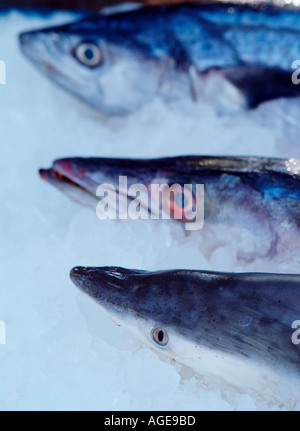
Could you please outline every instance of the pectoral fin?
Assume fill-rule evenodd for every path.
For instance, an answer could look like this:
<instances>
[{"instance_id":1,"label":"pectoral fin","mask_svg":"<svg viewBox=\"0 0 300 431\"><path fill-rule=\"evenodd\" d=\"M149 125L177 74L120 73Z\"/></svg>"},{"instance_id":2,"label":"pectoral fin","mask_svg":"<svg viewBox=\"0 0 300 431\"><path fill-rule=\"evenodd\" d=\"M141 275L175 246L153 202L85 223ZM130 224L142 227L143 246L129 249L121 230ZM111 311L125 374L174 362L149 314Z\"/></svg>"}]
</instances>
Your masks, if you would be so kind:
<instances>
[{"instance_id":1,"label":"pectoral fin","mask_svg":"<svg viewBox=\"0 0 300 431\"><path fill-rule=\"evenodd\" d=\"M295 85L292 81L292 73L291 73L277 69L252 67L254 68L245 67L237 68L225 70L223 72L226 79L232 83L243 95L248 108L254 108L266 101L283 97L293 97L300 96L300 85Z\"/></svg>"}]
</instances>

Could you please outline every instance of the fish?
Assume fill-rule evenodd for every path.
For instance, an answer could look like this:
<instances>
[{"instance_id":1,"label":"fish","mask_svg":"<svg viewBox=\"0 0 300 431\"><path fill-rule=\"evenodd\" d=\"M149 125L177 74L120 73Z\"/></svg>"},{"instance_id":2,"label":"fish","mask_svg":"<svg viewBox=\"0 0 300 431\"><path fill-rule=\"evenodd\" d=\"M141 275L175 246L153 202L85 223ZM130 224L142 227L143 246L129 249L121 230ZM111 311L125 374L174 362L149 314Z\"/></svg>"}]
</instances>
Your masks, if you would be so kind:
<instances>
[{"instance_id":1,"label":"fish","mask_svg":"<svg viewBox=\"0 0 300 431\"><path fill-rule=\"evenodd\" d=\"M221 111L254 108L266 101L286 97L299 97L300 87L291 80L293 72L297 83L298 74L296 62L300 59L300 47L298 42L300 33L300 12L296 9L288 10L274 7L254 8L250 6L217 4L213 5L182 5L160 6L110 14L93 14L65 25L21 33L19 39L22 52L35 66L57 84L104 114L110 116L125 116L137 111L158 97L166 101L181 100L208 100Z\"/></svg>"},{"instance_id":2,"label":"fish","mask_svg":"<svg viewBox=\"0 0 300 431\"><path fill-rule=\"evenodd\" d=\"M261 396L270 394L273 401L278 396L284 397L279 390L282 380L291 379L297 385L298 395L290 401L295 405L299 396L300 354L300 331L296 332L300 325L300 274L224 273L190 270L172 270L153 272L112 267L76 267L71 270L70 277L74 284L100 306L103 311L118 325L133 333L136 337L163 357L192 369L194 374L207 381L211 379L218 388L221 383L241 392L253 391Z\"/></svg>"},{"instance_id":3,"label":"fish","mask_svg":"<svg viewBox=\"0 0 300 431\"><path fill-rule=\"evenodd\" d=\"M229 157L184 156L171 158L151 159L68 158L56 160L50 169L40 169L40 177L59 189L74 201L97 211L98 204L103 198L97 193L99 186L107 185L112 187L127 210L133 198L120 187L120 178L126 177L128 190L136 184L143 185L150 194L153 186L159 185L162 191L171 189L176 183L181 187L170 200L160 198L154 202L143 198L141 194L134 196L139 203L144 212L159 214L159 219L163 219L162 213L167 212L173 224L186 226L184 217L176 217L197 206L197 185L203 185L204 195L202 204L204 223L201 229L186 234L197 235L199 247L208 261L219 247L232 246L236 253L236 261L244 266L258 259L276 262L295 262L295 267L299 268L300 244L300 159L279 159L252 157ZM121 216L124 208L120 205Z\"/></svg>"}]
</instances>

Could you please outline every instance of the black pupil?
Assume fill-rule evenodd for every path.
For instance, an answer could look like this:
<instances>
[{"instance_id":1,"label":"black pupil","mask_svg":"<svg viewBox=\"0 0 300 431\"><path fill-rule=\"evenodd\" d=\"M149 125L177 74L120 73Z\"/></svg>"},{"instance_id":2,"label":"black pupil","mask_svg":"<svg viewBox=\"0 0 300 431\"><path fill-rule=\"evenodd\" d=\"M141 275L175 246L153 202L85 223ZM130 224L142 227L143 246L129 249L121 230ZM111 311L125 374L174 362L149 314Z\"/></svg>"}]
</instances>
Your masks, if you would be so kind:
<instances>
[{"instance_id":1,"label":"black pupil","mask_svg":"<svg viewBox=\"0 0 300 431\"><path fill-rule=\"evenodd\" d=\"M158 338L159 342L163 342L164 339L164 335L163 331L159 331L158 336Z\"/></svg>"},{"instance_id":2,"label":"black pupil","mask_svg":"<svg viewBox=\"0 0 300 431\"><path fill-rule=\"evenodd\" d=\"M87 48L85 52L85 55L88 60L92 60L94 57L94 52L91 48Z\"/></svg>"}]
</instances>

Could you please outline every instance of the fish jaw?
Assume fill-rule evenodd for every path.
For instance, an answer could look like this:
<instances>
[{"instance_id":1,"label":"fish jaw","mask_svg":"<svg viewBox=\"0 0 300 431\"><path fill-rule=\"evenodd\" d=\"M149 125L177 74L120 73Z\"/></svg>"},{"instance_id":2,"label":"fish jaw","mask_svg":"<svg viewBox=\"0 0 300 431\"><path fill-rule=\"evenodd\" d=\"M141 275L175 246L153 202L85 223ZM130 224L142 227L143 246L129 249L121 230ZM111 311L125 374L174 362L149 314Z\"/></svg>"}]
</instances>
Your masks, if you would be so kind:
<instances>
[{"instance_id":1,"label":"fish jaw","mask_svg":"<svg viewBox=\"0 0 300 431\"><path fill-rule=\"evenodd\" d=\"M88 194L95 198L95 203L99 200L97 196L97 190L99 186L108 183L112 186L117 188L119 180L119 171L121 174L122 170L119 165L120 161L116 161L114 166L110 167L112 159L66 158L64 159L60 159L55 161L50 169L42 169L39 171L40 177L69 195L69 190L76 189L83 194Z\"/></svg>"},{"instance_id":2,"label":"fish jaw","mask_svg":"<svg viewBox=\"0 0 300 431\"><path fill-rule=\"evenodd\" d=\"M50 169L40 169L39 174L42 179L52 185L64 194L68 196L72 201L76 203L93 209L96 207L98 200L96 196L94 196L86 190L82 188L77 184L61 174L52 168Z\"/></svg>"},{"instance_id":3,"label":"fish jaw","mask_svg":"<svg viewBox=\"0 0 300 431\"><path fill-rule=\"evenodd\" d=\"M72 200L85 202L84 193L94 198L93 205L93 209L96 209L97 204L105 190L109 190L116 194L116 198L118 202L119 217L121 218L128 211L128 207L134 198L137 202L138 201L145 214L157 217L163 213L168 215L168 208L162 206L161 198L152 199L150 204L150 191L153 184L156 186L162 186L162 194L171 181L170 174L177 173L176 161L171 159L158 159L155 164L150 160L112 159L90 158L67 158L54 161L52 169L44 170L40 170L40 176L51 184L55 186L68 195ZM138 186L142 187L145 193L141 193L138 197L136 195ZM177 220L184 222L183 218ZM172 218L172 211L169 218ZM132 185L135 189L130 189ZM80 191L80 199L78 197Z\"/></svg>"}]
</instances>

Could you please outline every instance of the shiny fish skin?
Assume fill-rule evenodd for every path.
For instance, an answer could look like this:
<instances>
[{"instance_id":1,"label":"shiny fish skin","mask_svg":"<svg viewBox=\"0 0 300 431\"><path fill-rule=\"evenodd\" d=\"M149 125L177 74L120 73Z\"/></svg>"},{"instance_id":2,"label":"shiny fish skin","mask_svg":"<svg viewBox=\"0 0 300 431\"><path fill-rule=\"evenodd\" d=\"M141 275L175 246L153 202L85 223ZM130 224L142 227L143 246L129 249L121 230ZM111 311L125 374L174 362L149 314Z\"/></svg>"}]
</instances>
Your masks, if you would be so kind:
<instances>
[{"instance_id":1,"label":"shiny fish skin","mask_svg":"<svg viewBox=\"0 0 300 431\"><path fill-rule=\"evenodd\" d=\"M23 52L40 69L59 85L104 113L110 115L126 115L138 109L158 95L167 98L187 96L195 99L214 98L215 78L221 83L226 101L236 107L255 107L262 102L274 98L296 96L300 94L299 86L293 84L291 80L293 61L300 59L299 35L300 31L300 15L297 10L289 11L270 8L254 10L250 7L220 5L209 5L156 7L107 16L95 15L65 26L24 33L19 37ZM79 61L78 48L92 43L99 55L100 64L89 66ZM212 90L208 84L212 81Z\"/></svg>"}]
</instances>

